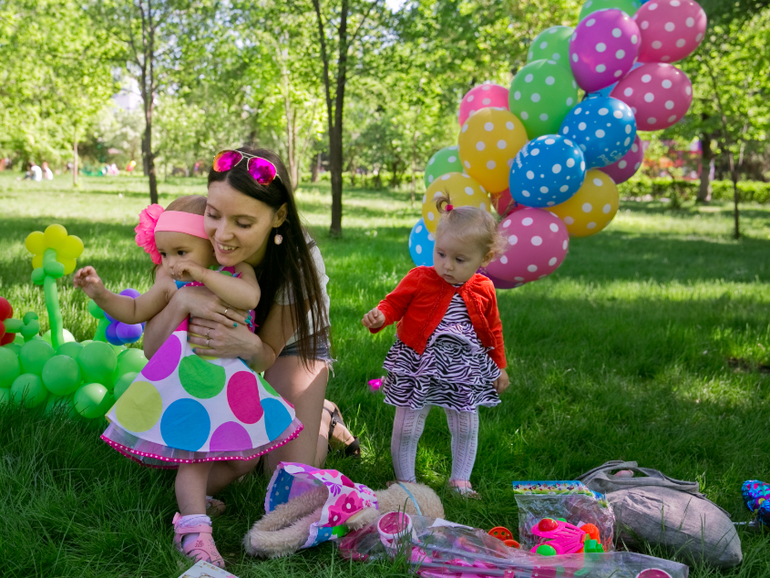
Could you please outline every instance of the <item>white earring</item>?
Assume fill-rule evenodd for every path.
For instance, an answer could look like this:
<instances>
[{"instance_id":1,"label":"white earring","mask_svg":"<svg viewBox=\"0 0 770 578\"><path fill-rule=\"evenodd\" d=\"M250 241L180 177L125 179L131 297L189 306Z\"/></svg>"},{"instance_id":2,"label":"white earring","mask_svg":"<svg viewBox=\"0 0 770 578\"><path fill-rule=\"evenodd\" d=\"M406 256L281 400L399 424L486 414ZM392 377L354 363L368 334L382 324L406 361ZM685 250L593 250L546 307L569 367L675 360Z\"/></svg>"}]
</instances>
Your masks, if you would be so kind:
<instances>
[{"instance_id":1,"label":"white earring","mask_svg":"<svg viewBox=\"0 0 770 578\"><path fill-rule=\"evenodd\" d=\"M281 244L283 240L283 236L279 233L276 233L274 237L274 242L276 245L280 245Z\"/></svg>"}]
</instances>

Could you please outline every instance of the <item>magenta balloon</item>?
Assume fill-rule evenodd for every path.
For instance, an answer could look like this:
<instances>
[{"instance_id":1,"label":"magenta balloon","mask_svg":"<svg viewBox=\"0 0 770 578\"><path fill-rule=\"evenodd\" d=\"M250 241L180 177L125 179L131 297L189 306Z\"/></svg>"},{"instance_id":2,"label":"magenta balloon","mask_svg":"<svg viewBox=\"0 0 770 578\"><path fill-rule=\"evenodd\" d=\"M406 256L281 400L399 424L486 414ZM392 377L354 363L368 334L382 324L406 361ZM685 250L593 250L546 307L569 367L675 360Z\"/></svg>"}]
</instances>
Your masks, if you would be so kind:
<instances>
[{"instance_id":1,"label":"magenta balloon","mask_svg":"<svg viewBox=\"0 0 770 578\"><path fill-rule=\"evenodd\" d=\"M623 11L614 8L601 10L592 13L581 21L576 28L570 40L569 51L570 66L577 84L587 92L597 91L612 84L625 75L632 67L637 57L640 43L640 33L636 22Z\"/></svg>"},{"instance_id":2,"label":"magenta balloon","mask_svg":"<svg viewBox=\"0 0 770 578\"><path fill-rule=\"evenodd\" d=\"M640 137L637 135L631 149L618 161L610 165L601 168L600 170L612 178L614 184L619 184L628 180L638 171L642 164L644 156L644 149Z\"/></svg>"},{"instance_id":3,"label":"magenta balloon","mask_svg":"<svg viewBox=\"0 0 770 578\"><path fill-rule=\"evenodd\" d=\"M566 255L569 242L569 236L565 225L557 216L545 210L536 208L525 208L504 218L498 226L498 230L508 242L503 254L489 264L486 271L492 276L503 280L523 283L537 280L550 274L559 267Z\"/></svg>"},{"instance_id":4,"label":"magenta balloon","mask_svg":"<svg viewBox=\"0 0 770 578\"><path fill-rule=\"evenodd\" d=\"M686 57L697 49L704 37L707 24L707 16L699 4L692 0L654 0L643 5L633 17L639 27L641 38L638 60L642 62L660 62L673 63Z\"/></svg>"},{"instance_id":5,"label":"magenta balloon","mask_svg":"<svg viewBox=\"0 0 770 578\"><path fill-rule=\"evenodd\" d=\"M509 105L509 89L496 84L486 83L472 88L463 98L460 105L459 114L459 123L462 126L468 118L475 112L483 108L492 107L508 109Z\"/></svg>"},{"instance_id":6,"label":"magenta balloon","mask_svg":"<svg viewBox=\"0 0 770 578\"><path fill-rule=\"evenodd\" d=\"M684 72L672 65L661 63L645 63L630 73L618 83L611 93L611 97L621 100L630 106L635 115L638 130L645 131L661 130L673 125L685 115L692 101L693 96L691 82Z\"/></svg>"}]
</instances>

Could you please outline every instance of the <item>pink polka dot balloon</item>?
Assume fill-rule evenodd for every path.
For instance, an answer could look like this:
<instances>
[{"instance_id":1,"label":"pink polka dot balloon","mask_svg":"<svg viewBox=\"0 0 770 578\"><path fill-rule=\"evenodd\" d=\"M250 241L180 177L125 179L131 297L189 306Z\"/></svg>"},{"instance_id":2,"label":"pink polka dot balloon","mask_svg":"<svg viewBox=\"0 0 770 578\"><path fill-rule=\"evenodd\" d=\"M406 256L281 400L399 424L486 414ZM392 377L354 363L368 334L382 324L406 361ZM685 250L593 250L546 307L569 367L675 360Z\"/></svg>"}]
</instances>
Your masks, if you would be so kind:
<instances>
[{"instance_id":1,"label":"pink polka dot balloon","mask_svg":"<svg viewBox=\"0 0 770 578\"><path fill-rule=\"evenodd\" d=\"M472 88L463 98L460 105L459 114L459 122L462 127L468 117L480 109L490 107L500 107L508 110L509 90L506 88L496 84L486 83Z\"/></svg>"},{"instance_id":2,"label":"pink polka dot balloon","mask_svg":"<svg viewBox=\"0 0 770 578\"><path fill-rule=\"evenodd\" d=\"M625 75L632 67L637 57L640 43L640 33L636 22L624 12L618 9L604 9L591 14L579 23L570 40L569 51L570 66L577 84L587 92L594 92L612 84Z\"/></svg>"},{"instance_id":3,"label":"pink polka dot balloon","mask_svg":"<svg viewBox=\"0 0 770 578\"><path fill-rule=\"evenodd\" d=\"M661 130L673 125L685 115L692 101L693 96L691 82L684 72L672 65L661 63L645 63L620 80L611 93L611 97L619 99L630 106L636 118L638 130L645 131Z\"/></svg>"},{"instance_id":4,"label":"pink polka dot balloon","mask_svg":"<svg viewBox=\"0 0 770 578\"><path fill-rule=\"evenodd\" d=\"M641 40L638 58L639 62L664 62L671 63L681 60L696 50L704 38L707 22L706 14L698 3L692 0L653 0L643 5L633 17L640 29Z\"/></svg>"},{"instance_id":5,"label":"pink polka dot balloon","mask_svg":"<svg viewBox=\"0 0 770 578\"><path fill-rule=\"evenodd\" d=\"M498 230L508 241L505 252L489 264L486 271L494 278L522 284L540 279L550 274L558 268L566 256L569 242L569 237L565 224L555 215L542 209L526 208L504 218L498 226Z\"/></svg>"},{"instance_id":6,"label":"pink polka dot balloon","mask_svg":"<svg viewBox=\"0 0 770 578\"><path fill-rule=\"evenodd\" d=\"M601 168L601 171L610 176L615 184L619 184L625 182L633 176L641 166L644 158L644 149L640 137L637 135L629 151L618 161L610 165Z\"/></svg>"}]
</instances>

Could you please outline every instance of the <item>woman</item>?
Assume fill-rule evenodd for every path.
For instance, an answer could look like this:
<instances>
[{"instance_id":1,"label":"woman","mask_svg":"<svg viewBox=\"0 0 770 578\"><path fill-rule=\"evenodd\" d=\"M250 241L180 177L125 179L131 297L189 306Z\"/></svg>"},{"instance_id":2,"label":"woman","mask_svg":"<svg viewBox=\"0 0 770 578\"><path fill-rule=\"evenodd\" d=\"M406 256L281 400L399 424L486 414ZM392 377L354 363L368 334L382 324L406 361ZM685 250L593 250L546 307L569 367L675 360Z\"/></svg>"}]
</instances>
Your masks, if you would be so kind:
<instances>
[{"instance_id":1,"label":"woman","mask_svg":"<svg viewBox=\"0 0 770 578\"><path fill-rule=\"evenodd\" d=\"M287 171L277 155L268 150L243 148L237 150L223 151L216 156L208 178L208 203L205 218L205 228L214 248L217 261L224 266L245 262L253 266L262 291L261 300L256 310L256 333L250 332L245 322L247 312L231 307L204 288L193 288L176 293L166 308L146 325L144 341L145 354L151 357L183 319L190 316L189 334L192 345L207 345L206 356L242 358L254 371L265 372L265 379L287 400L292 403L304 428L297 439L267 455L271 471L280 460L319 465L326 457L326 443L320 443L319 436L330 363L327 278L320 251L301 225ZM210 472L206 493L211 496L257 465L257 460L217 462Z\"/></svg>"}]
</instances>

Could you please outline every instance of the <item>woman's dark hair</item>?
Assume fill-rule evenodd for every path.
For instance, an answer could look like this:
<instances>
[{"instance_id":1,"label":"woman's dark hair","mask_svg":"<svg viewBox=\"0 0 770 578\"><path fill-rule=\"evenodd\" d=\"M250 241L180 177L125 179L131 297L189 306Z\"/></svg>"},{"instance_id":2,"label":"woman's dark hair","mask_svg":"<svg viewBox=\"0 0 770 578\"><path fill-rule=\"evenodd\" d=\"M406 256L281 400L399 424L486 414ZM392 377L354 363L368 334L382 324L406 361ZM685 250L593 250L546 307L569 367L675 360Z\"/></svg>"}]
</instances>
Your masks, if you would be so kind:
<instances>
[{"instance_id":1,"label":"woman's dark hair","mask_svg":"<svg viewBox=\"0 0 770 578\"><path fill-rule=\"evenodd\" d=\"M288 173L279 156L270 150L241 147L238 151L263 158L273 163L277 171L277 177L267 186L261 185L249 174L245 158L232 169L223 172L209 171L208 185L214 182L225 182L238 191L267 205L276 211L286 203L287 215L283 223L268 237L265 258L254 270L261 289L261 298L256 310L255 323L261 326L265 321L280 291L286 291L292 304L291 309L298 336L296 343L301 361L306 365L314 358L316 349L328 341L329 322L316 267L310 251L316 242L306 239L306 232L300 221ZM282 234L283 242L277 245L274 241L274 234ZM308 317L308 309L311 315L313 331ZM307 310L303 305L307 302Z\"/></svg>"}]
</instances>

